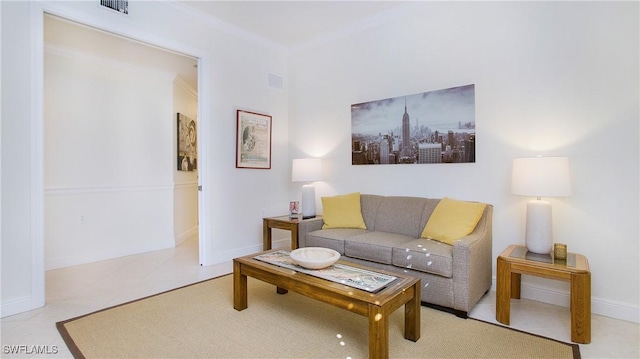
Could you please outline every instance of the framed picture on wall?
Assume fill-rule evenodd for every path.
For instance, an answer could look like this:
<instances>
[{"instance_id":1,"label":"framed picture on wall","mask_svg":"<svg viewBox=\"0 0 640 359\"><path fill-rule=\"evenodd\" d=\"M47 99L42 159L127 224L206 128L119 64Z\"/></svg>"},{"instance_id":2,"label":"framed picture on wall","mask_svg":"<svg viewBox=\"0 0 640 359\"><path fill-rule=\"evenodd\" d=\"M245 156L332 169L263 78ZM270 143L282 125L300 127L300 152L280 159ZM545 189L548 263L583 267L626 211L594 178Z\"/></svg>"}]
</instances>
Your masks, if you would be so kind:
<instances>
[{"instance_id":1,"label":"framed picture on wall","mask_svg":"<svg viewBox=\"0 0 640 359\"><path fill-rule=\"evenodd\" d=\"M352 141L352 165L409 164L476 163L476 155L475 84L456 87L355 104L351 105Z\"/></svg>"},{"instance_id":2,"label":"framed picture on wall","mask_svg":"<svg viewBox=\"0 0 640 359\"><path fill-rule=\"evenodd\" d=\"M197 168L197 126L195 121L178 112L177 117L177 170L182 171L195 171Z\"/></svg>"},{"instance_id":3,"label":"framed picture on wall","mask_svg":"<svg viewBox=\"0 0 640 359\"><path fill-rule=\"evenodd\" d=\"M267 169L271 169L271 148L272 116L241 110L237 110L237 126L236 149L236 168L244 168Z\"/></svg>"}]
</instances>

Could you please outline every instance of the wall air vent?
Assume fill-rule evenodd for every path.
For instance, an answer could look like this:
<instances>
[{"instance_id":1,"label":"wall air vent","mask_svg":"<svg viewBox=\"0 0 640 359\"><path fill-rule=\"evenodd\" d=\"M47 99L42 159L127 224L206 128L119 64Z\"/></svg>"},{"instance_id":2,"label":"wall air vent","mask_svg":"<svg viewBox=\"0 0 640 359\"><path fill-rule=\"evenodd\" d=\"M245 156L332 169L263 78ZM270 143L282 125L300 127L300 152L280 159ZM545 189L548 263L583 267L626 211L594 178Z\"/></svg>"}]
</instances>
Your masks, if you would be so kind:
<instances>
[{"instance_id":1,"label":"wall air vent","mask_svg":"<svg viewBox=\"0 0 640 359\"><path fill-rule=\"evenodd\" d=\"M280 76L269 72L268 77L268 87L276 89L283 90L284 86L284 81L283 77Z\"/></svg>"},{"instance_id":2,"label":"wall air vent","mask_svg":"<svg viewBox=\"0 0 640 359\"><path fill-rule=\"evenodd\" d=\"M124 14L128 14L128 0L100 0L100 5L105 7L119 12Z\"/></svg>"}]
</instances>

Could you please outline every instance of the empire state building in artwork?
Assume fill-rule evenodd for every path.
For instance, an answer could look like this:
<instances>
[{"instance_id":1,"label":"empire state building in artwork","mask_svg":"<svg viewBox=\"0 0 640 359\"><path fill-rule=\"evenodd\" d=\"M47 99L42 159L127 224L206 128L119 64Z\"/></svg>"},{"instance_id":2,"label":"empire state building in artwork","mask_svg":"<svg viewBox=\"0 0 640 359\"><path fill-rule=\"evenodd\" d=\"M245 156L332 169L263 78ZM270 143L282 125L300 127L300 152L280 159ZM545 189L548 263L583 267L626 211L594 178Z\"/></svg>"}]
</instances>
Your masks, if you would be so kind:
<instances>
[{"instance_id":1,"label":"empire state building in artwork","mask_svg":"<svg viewBox=\"0 0 640 359\"><path fill-rule=\"evenodd\" d=\"M403 116L402 125L402 149L400 155L401 158L407 158L412 156L410 148L410 120L407 111L406 98L405 101L405 111Z\"/></svg>"}]
</instances>

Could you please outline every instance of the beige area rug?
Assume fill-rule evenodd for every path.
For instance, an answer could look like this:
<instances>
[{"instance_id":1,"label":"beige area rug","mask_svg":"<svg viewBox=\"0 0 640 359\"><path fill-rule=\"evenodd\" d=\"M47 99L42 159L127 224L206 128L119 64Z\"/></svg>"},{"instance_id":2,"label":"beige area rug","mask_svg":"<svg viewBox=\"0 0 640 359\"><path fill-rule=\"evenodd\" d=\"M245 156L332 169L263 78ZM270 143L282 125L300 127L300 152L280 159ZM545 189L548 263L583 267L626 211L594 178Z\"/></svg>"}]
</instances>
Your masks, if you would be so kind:
<instances>
[{"instance_id":1,"label":"beige area rug","mask_svg":"<svg viewBox=\"0 0 640 359\"><path fill-rule=\"evenodd\" d=\"M368 358L368 324L366 318L336 307L307 298L292 292L285 295L277 294L274 286L249 278L248 289L249 307L243 311L234 311L232 296L232 275L205 281L58 323L58 328L75 358ZM454 315L421 306L421 337L416 343L403 338L404 309L400 308L390 317L389 336L389 354L393 358L580 358L578 345L564 343L472 319L461 319Z\"/></svg>"}]
</instances>

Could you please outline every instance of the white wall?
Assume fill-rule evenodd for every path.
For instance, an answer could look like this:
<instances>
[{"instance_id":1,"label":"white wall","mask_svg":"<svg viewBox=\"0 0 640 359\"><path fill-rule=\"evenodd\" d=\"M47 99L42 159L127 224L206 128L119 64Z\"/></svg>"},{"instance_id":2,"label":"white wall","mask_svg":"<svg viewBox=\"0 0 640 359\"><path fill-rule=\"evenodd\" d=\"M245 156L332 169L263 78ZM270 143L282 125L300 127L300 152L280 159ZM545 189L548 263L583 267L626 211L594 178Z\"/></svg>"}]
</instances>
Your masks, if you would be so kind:
<instances>
[{"instance_id":1,"label":"white wall","mask_svg":"<svg viewBox=\"0 0 640 359\"><path fill-rule=\"evenodd\" d=\"M174 209L174 235L176 245L188 239L198 235L198 193L197 189L198 183L198 171L177 171L177 162L174 161L173 169L174 187L173 207ZM179 77L174 80L173 95L173 100L174 116L179 113L184 115L193 120L197 121L198 117L197 108L198 102L197 91L189 86L186 82ZM177 121L175 116L173 122L173 138L177 138ZM176 158L177 150L177 141L173 141L173 158Z\"/></svg>"},{"instance_id":2,"label":"white wall","mask_svg":"<svg viewBox=\"0 0 640 359\"><path fill-rule=\"evenodd\" d=\"M24 310L44 304L44 300L39 299L45 290L32 280L31 262L35 260L43 263L42 253L32 251L32 244L37 233L30 226L34 208L30 193L30 184L31 174L37 170L31 167L31 148L30 144L31 130L29 121L30 107L30 63L28 54L30 39L30 33L28 29L29 13L28 4L0 2L1 11L2 77L1 119L0 144L2 151L2 190L1 194L2 204L1 273L2 317L7 312Z\"/></svg>"},{"instance_id":3,"label":"white wall","mask_svg":"<svg viewBox=\"0 0 640 359\"><path fill-rule=\"evenodd\" d=\"M45 56L45 127L45 269L53 269L170 247L174 246L173 222L167 219L173 218L173 179L172 166L174 137L173 96L173 74L151 71L103 58L98 59L76 50L47 45Z\"/></svg>"},{"instance_id":4,"label":"white wall","mask_svg":"<svg viewBox=\"0 0 640 359\"><path fill-rule=\"evenodd\" d=\"M199 175L204 179L202 196L205 221L200 223L205 237L201 247L208 264L227 261L236 256L257 251L262 248L262 214L285 213L288 207L289 176L287 94L287 65L285 55L210 25L205 21L181 11L172 2L130 2L128 16L101 9L93 2L4 2L0 4L2 20L2 122L1 135L2 157L2 301L1 316L6 316L44 305L43 226L43 196L43 171L39 168L42 128L42 84L38 82L38 65L42 59L42 9L64 17L199 57L199 93L204 97L199 106L202 147L199 160ZM273 115L272 170L235 169L235 150L236 112L238 108ZM266 86L269 72L285 77L285 90L275 90Z\"/></svg>"},{"instance_id":5,"label":"white wall","mask_svg":"<svg viewBox=\"0 0 640 359\"><path fill-rule=\"evenodd\" d=\"M523 243L526 203L529 198L510 195L510 174L512 157L539 155L569 156L573 181L573 196L552 199L555 241L567 244L569 251L585 254L591 266L593 312L639 322L639 160L639 40L638 3L508 2L428 2L416 5L411 15L293 56L290 60L290 118L290 157L319 156L324 158L326 180L316 184L317 197L354 191L387 195L443 196L488 202L494 205L493 256L497 257L509 244ZM351 166L350 104L458 86L475 83L477 139L475 164ZM568 284L529 277L523 279L523 296L568 306ZM292 194L300 190L292 186Z\"/></svg>"}]
</instances>

